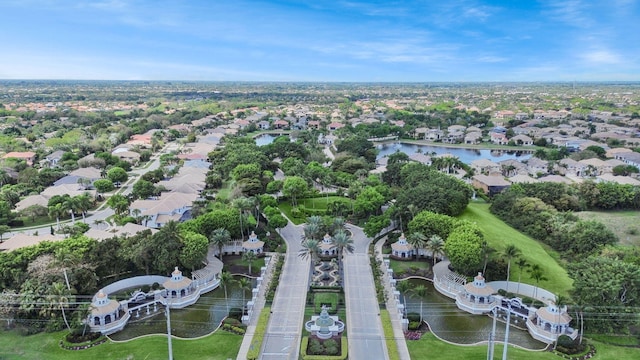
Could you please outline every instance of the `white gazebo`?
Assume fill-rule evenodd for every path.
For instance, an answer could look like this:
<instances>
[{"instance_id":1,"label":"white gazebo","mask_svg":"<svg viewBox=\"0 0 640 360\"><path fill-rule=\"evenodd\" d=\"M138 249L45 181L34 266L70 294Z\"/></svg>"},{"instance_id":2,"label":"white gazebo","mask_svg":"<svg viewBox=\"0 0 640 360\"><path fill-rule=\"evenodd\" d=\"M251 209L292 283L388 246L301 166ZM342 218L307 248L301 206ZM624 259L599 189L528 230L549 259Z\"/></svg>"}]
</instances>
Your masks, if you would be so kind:
<instances>
[{"instance_id":1,"label":"white gazebo","mask_svg":"<svg viewBox=\"0 0 640 360\"><path fill-rule=\"evenodd\" d=\"M392 255L397 258L411 258L414 253L414 249L412 245L408 243L403 232L397 242L391 244L392 251Z\"/></svg>"},{"instance_id":2,"label":"white gazebo","mask_svg":"<svg viewBox=\"0 0 640 360\"><path fill-rule=\"evenodd\" d=\"M243 242L242 244L242 248L243 252L252 252L256 254L256 255L262 253L263 251L264 246L264 242L259 240L256 234L252 231L250 235L248 240Z\"/></svg>"},{"instance_id":3,"label":"white gazebo","mask_svg":"<svg viewBox=\"0 0 640 360\"><path fill-rule=\"evenodd\" d=\"M176 266L172 274L171 278L165 281L163 285L167 292L167 298L181 298L186 296L190 294L193 289L192 284L192 280L188 278L183 277L182 272Z\"/></svg>"},{"instance_id":4,"label":"white gazebo","mask_svg":"<svg viewBox=\"0 0 640 360\"><path fill-rule=\"evenodd\" d=\"M456 303L458 307L468 312L475 314L481 314L490 311L498 300L493 295L495 292L493 288L485 283L485 279L482 275L482 273L478 273L473 282L465 284L463 287L463 291L456 296Z\"/></svg>"},{"instance_id":5,"label":"white gazebo","mask_svg":"<svg viewBox=\"0 0 640 360\"><path fill-rule=\"evenodd\" d=\"M320 242L319 246L321 250L321 255L325 257L335 256L337 255L337 251L333 243L332 237L329 234L325 234L323 238L322 242Z\"/></svg>"},{"instance_id":6,"label":"white gazebo","mask_svg":"<svg viewBox=\"0 0 640 360\"><path fill-rule=\"evenodd\" d=\"M119 319L120 317L120 310L121 306L119 302L109 299L107 295L102 290L96 295L92 304L91 315L89 322L90 326L95 328L107 325Z\"/></svg>"}]
</instances>

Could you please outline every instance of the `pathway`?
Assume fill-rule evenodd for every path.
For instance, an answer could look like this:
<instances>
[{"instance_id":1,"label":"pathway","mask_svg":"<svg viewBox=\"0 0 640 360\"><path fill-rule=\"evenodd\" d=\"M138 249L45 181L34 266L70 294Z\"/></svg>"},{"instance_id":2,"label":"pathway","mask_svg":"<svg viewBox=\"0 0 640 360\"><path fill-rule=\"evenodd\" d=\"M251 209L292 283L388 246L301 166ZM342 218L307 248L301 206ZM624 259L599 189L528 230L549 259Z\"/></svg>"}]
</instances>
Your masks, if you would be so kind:
<instances>
[{"instance_id":1,"label":"pathway","mask_svg":"<svg viewBox=\"0 0 640 360\"><path fill-rule=\"evenodd\" d=\"M390 281L386 265L383 264L382 268L385 273L383 281L385 288L385 292L389 295L387 298L386 307L389 312L393 329L394 339L398 349L400 359L405 360L410 360L410 355L407 346L406 341L400 320L401 316L398 311L396 302L392 294L393 290ZM387 238L385 236L376 242L375 247L376 259L383 262L383 257L382 248Z\"/></svg>"},{"instance_id":2,"label":"pathway","mask_svg":"<svg viewBox=\"0 0 640 360\"><path fill-rule=\"evenodd\" d=\"M349 225L347 229L351 232L354 240L355 250L353 254L346 254L344 262L344 286L346 302L347 320L347 327L350 359L388 359L385 339L380 318L380 313L375 290L374 280L370 264L368 252L368 245L371 240L363 232L361 228Z\"/></svg>"}]
</instances>

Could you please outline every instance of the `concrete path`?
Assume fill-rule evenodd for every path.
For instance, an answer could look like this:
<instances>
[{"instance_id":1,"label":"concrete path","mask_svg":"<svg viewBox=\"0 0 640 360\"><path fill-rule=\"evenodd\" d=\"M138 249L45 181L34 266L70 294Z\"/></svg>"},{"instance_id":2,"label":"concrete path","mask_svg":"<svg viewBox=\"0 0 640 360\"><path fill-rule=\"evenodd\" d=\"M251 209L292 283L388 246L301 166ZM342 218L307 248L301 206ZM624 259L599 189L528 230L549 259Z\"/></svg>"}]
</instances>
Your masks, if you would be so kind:
<instances>
[{"instance_id":1,"label":"concrete path","mask_svg":"<svg viewBox=\"0 0 640 360\"><path fill-rule=\"evenodd\" d=\"M384 263L381 267L385 274L382 281L385 287L385 292L389 295L387 298L386 307L390 316L394 335L394 341L397 347L400 359L403 360L410 360L410 355L407 346L406 341L400 320L401 316L398 311L396 302L392 294L393 289L390 283L390 279L388 274L386 265ZM374 246L376 257L379 261L383 261L382 248L386 240L386 237L381 238L383 239L378 240Z\"/></svg>"},{"instance_id":2,"label":"concrete path","mask_svg":"<svg viewBox=\"0 0 640 360\"><path fill-rule=\"evenodd\" d=\"M363 232L361 228L349 225L347 229L351 232L354 240L355 250L353 254L346 254L344 261L344 286L346 302L349 355L349 359L388 359L388 354L380 317L380 313L375 291L374 280L369 260L368 245L371 240Z\"/></svg>"},{"instance_id":3,"label":"concrete path","mask_svg":"<svg viewBox=\"0 0 640 360\"><path fill-rule=\"evenodd\" d=\"M280 230L280 234L287 243L287 249L286 258L281 277L271 310L270 318L261 352L260 359L270 360L268 359L279 360L286 359L297 360L300 350L301 335L304 318L304 312L309 280L310 259L303 260L298 255L298 251L302 248L301 243L303 229L301 225L295 226L290 221L287 226Z\"/></svg>"}]
</instances>

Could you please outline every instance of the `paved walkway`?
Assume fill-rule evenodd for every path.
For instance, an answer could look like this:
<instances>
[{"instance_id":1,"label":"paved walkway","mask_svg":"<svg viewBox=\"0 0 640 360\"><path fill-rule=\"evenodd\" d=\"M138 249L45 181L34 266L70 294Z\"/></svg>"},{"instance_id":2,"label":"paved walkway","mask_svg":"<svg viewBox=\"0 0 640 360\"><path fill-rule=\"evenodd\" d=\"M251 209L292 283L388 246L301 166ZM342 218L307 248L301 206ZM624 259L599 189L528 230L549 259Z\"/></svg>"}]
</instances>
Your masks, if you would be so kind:
<instances>
[{"instance_id":1,"label":"paved walkway","mask_svg":"<svg viewBox=\"0 0 640 360\"><path fill-rule=\"evenodd\" d=\"M276 261L278 260L273 256L282 256L284 255L270 253L269 256L271 256L271 260L267 266L266 272L264 276L261 288L254 303L253 314L247 327L247 330L245 334L238 354L236 358L238 360L246 360L248 352L255 333L256 326L261 312L265 305L266 301L265 295L271 281L278 281L278 279L272 279Z\"/></svg>"},{"instance_id":2,"label":"paved walkway","mask_svg":"<svg viewBox=\"0 0 640 360\"><path fill-rule=\"evenodd\" d=\"M382 281L385 287L386 294L388 294L386 303L386 307L390 315L394 336L394 340L398 349L400 360L410 360L410 355L407 346L406 341L400 320L402 316L398 311L396 302L393 295L393 290L391 286L389 277L386 266L383 261L383 257L382 248L387 238L385 236L376 242L374 249L377 260L382 261L383 263L381 267L385 274Z\"/></svg>"}]
</instances>

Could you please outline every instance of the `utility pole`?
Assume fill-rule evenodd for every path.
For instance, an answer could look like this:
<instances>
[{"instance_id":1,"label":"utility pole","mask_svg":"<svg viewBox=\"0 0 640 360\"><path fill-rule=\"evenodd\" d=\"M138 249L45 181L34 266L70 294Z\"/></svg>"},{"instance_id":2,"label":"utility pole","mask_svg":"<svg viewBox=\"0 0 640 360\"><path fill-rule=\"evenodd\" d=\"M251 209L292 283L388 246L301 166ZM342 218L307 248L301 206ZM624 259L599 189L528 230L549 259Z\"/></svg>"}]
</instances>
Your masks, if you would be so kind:
<instances>
[{"instance_id":1,"label":"utility pole","mask_svg":"<svg viewBox=\"0 0 640 360\"><path fill-rule=\"evenodd\" d=\"M172 347L171 329L170 320L170 309L168 304L166 304L165 307L165 313L167 321L167 326L168 354L168 358L169 360L173 360Z\"/></svg>"},{"instance_id":2,"label":"utility pole","mask_svg":"<svg viewBox=\"0 0 640 360\"><path fill-rule=\"evenodd\" d=\"M507 312L507 316L505 334L504 342L503 355L502 360L507 360L507 354L508 342L510 323L510 318L511 304L509 301Z\"/></svg>"},{"instance_id":3,"label":"utility pole","mask_svg":"<svg viewBox=\"0 0 640 360\"><path fill-rule=\"evenodd\" d=\"M492 311L493 317L492 326L492 330L489 336L488 352L487 359L489 360L493 360L494 358L494 354L495 334L496 330L497 314L497 307L494 307Z\"/></svg>"}]
</instances>

